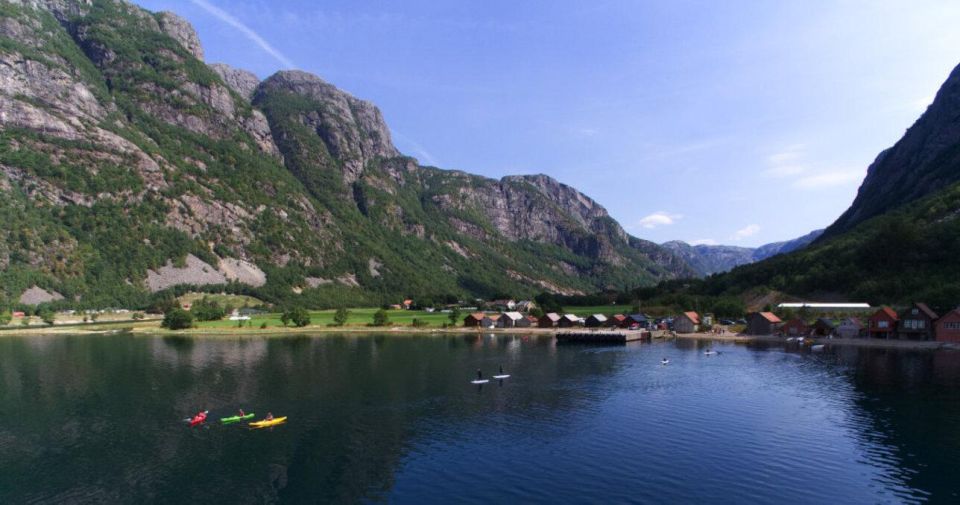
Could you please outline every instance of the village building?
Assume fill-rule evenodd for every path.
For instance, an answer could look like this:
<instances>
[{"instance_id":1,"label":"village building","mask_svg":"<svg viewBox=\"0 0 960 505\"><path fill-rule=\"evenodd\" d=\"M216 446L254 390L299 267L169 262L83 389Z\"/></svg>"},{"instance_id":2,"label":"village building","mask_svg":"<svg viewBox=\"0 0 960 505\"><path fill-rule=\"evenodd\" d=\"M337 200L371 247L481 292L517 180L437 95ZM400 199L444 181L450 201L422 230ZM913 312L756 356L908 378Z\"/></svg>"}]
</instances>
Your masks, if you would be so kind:
<instances>
[{"instance_id":1,"label":"village building","mask_svg":"<svg viewBox=\"0 0 960 505\"><path fill-rule=\"evenodd\" d=\"M498 326L499 318L500 320L501 315L497 314L491 315L486 315L482 321L482 326L485 328L493 328Z\"/></svg>"},{"instance_id":2,"label":"village building","mask_svg":"<svg viewBox=\"0 0 960 505\"><path fill-rule=\"evenodd\" d=\"M612 316L608 320L608 325L612 327L625 327L624 324L627 320L627 316L621 314L617 314Z\"/></svg>"},{"instance_id":3,"label":"village building","mask_svg":"<svg viewBox=\"0 0 960 505\"><path fill-rule=\"evenodd\" d=\"M839 322L824 318L818 318L811 329L814 336L823 337L827 337L834 336Z\"/></svg>"},{"instance_id":4,"label":"village building","mask_svg":"<svg viewBox=\"0 0 960 505\"><path fill-rule=\"evenodd\" d=\"M558 326L562 328L568 328L573 327L580 326L581 322L580 318L574 314L564 314L558 322Z\"/></svg>"},{"instance_id":5,"label":"village building","mask_svg":"<svg viewBox=\"0 0 960 505\"><path fill-rule=\"evenodd\" d=\"M936 341L960 343L960 309L954 309L937 320L935 324Z\"/></svg>"},{"instance_id":6,"label":"village building","mask_svg":"<svg viewBox=\"0 0 960 505\"><path fill-rule=\"evenodd\" d=\"M527 300L523 300L516 303L513 310L525 313L529 312L537 307L535 302Z\"/></svg>"},{"instance_id":7,"label":"village building","mask_svg":"<svg viewBox=\"0 0 960 505\"><path fill-rule=\"evenodd\" d=\"M557 326L561 318L560 314L554 313L548 313L541 317L538 321L538 326L541 328L551 328Z\"/></svg>"},{"instance_id":8,"label":"village building","mask_svg":"<svg viewBox=\"0 0 960 505\"><path fill-rule=\"evenodd\" d=\"M607 316L600 314L594 314L585 319L585 327L596 328L607 326Z\"/></svg>"},{"instance_id":9,"label":"village building","mask_svg":"<svg viewBox=\"0 0 960 505\"><path fill-rule=\"evenodd\" d=\"M516 308L516 301L512 300L499 299L491 301L489 305L494 309L502 311L514 311Z\"/></svg>"},{"instance_id":10,"label":"village building","mask_svg":"<svg viewBox=\"0 0 960 505\"><path fill-rule=\"evenodd\" d=\"M788 321L783 324L780 329L781 335L792 337L804 337L809 335L811 330L808 324L801 319L797 318Z\"/></svg>"},{"instance_id":11,"label":"village building","mask_svg":"<svg viewBox=\"0 0 960 505\"><path fill-rule=\"evenodd\" d=\"M841 338L859 338L863 336L864 330L864 325L858 318L852 317L843 319L836 329L836 335Z\"/></svg>"},{"instance_id":12,"label":"village building","mask_svg":"<svg viewBox=\"0 0 960 505\"><path fill-rule=\"evenodd\" d=\"M530 315L525 316L525 318L528 322L527 327L537 327L539 324L539 320L536 316Z\"/></svg>"},{"instance_id":13,"label":"village building","mask_svg":"<svg viewBox=\"0 0 960 505\"><path fill-rule=\"evenodd\" d=\"M750 335L772 335L778 332L783 321L777 316L770 312L755 312L747 315L747 322L746 333Z\"/></svg>"},{"instance_id":14,"label":"village building","mask_svg":"<svg viewBox=\"0 0 960 505\"><path fill-rule=\"evenodd\" d=\"M935 323L940 317L924 303L915 303L905 310L900 312L897 333L898 338L914 340L935 340Z\"/></svg>"},{"instance_id":15,"label":"village building","mask_svg":"<svg viewBox=\"0 0 960 505\"><path fill-rule=\"evenodd\" d=\"M693 333L697 331L700 323L700 318L697 312L690 311L688 312L684 312L673 320L673 330L678 333Z\"/></svg>"},{"instance_id":16,"label":"village building","mask_svg":"<svg viewBox=\"0 0 960 505\"><path fill-rule=\"evenodd\" d=\"M868 336L871 338L880 338L887 339L894 338L896 334L896 330L899 319L898 314L892 309L888 307L882 307L871 316L868 320Z\"/></svg>"},{"instance_id":17,"label":"village building","mask_svg":"<svg viewBox=\"0 0 960 505\"><path fill-rule=\"evenodd\" d=\"M465 317L463 325L466 327L479 327L483 326L483 321L486 317L484 313L479 312L469 314Z\"/></svg>"},{"instance_id":18,"label":"village building","mask_svg":"<svg viewBox=\"0 0 960 505\"><path fill-rule=\"evenodd\" d=\"M413 300L411 299L405 299L402 303L403 308L407 310L410 310L413 306Z\"/></svg>"},{"instance_id":19,"label":"village building","mask_svg":"<svg viewBox=\"0 0 960 505\"><path fill-rule=\"evenodd\" d=\"M499 328L506 328L527 327L527 321L525 317L518 312L512 311L501 314L495 325Z\"/></svg>"}]
</instances>

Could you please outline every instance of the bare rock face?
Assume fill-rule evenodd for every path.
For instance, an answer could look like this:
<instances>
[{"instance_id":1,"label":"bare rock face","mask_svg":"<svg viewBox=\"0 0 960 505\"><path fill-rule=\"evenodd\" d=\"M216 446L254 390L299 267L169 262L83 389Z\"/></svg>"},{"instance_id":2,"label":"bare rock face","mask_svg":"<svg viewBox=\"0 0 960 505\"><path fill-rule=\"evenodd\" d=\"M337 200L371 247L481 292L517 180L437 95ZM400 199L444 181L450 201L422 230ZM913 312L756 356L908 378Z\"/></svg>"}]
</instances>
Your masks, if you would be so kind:
<instances>
[{"instance_id":1,"label":"bare rock face","mask_svg":"<svg viewBox=\"0 0 960 505\"><path fill-rule=\"evenodd\" d=\"M157 14L157 18L161 30L168 35L179 42L186 50L199 60L203 61L204 57L203 49L198 36L193 26L185 19L171 12L164 11Z\"/></svg>"},{"instance_id":2,"label":"bare rock face","mask_svg":"<svg viewBox=\"0 0 960 505\"><path fill-rule=\"evenodd\" d=\"M215 63L208 66L221 77L227 86L248 100L252 100L254 92L260 83L260 79L254 73L241 69L235 68L223 63Z\"/></svg>"},{"instance_id":3,"label":"bare rock face","mask_svg":"<svg viewBox=\"0 0 960 505\"><path fill-rule=\"evenodd\" d=\"M55 291L48 291L35 285L22 293L19 299L20 304L33 305L37 305L43 303L47 303L64 299L63 295Z\"/></svg>"},{"instance_id":4,"label":"bare rock face","mask_svg":"<svg viewBox=\"0 0 960 505\"><path fill-rule=\"evenodd\" d=\"M148 270L146 282L147 286L151 292L157 292L178 285L188 284L193 285L214 285L227 283L227 277L217 269L193 255L189 253L183 267L175 267L171 261L157 270Z\"/></svg>"},{"instance_id":5,"label":"bare rock face","mask_svg":"<svg viewBox=\"0 0 960 505\"><path fill-rule=\"evenodd\" d=\"M345 182L352 183L362 175L366 165L376 158L389 158L399 156L399 152L392 143L390 132L378 108L370 102L357 99L314 75L301 71L294 70L277 72L261 84L255 96L272 93L288 93L316 101L316 108L303 114L300 121L314 130L323 141L332 156L341 163Z\"/></svg>"},{"instance_id":6,"label":"bare rock face","mask_svg":"<svg viewBox=\"0 0 960 505\"><path fill-rule=\"evenodd\" d=\"M61 22L65 22L72 17L85 15L93 5L93 0L5 0L15 5L37 9L42 9L50 11Z\"/></svg>"}]
</instances>

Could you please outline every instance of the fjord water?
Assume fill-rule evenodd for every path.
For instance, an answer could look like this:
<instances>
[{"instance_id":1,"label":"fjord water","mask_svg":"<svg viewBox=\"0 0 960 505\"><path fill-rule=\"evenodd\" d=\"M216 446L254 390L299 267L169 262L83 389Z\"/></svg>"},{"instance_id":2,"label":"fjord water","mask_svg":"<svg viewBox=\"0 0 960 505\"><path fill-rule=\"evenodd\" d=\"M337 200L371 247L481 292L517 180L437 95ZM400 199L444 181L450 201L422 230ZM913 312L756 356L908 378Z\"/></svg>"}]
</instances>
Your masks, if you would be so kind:
<instances>
[{"instance_id":1,"label":"fjord water","mask_svg":"<svg viewBox=\"0 0 960 505\"><path fill-rule=\"evenodd\" d=\"M842 503L959 502L956 464L960 457L960 353L839 348L816 354L783 348L682 341L609 347L557 346L550 337L492 336L332 336L281 338L166 338L117 336L0 337L0 503L135 503L158 502L305 503L386 501L400 503ZM216 421L242 407L248 412L290 416L287 425L253 432L243 425L221 426ZM502 364L512 378L478 387L469 383L479 367L489 376ZM207 408L213 423L189 429L182 419ZM703 355L707 346L722 351L718 356Z\"/></svg>"}]
</instances>

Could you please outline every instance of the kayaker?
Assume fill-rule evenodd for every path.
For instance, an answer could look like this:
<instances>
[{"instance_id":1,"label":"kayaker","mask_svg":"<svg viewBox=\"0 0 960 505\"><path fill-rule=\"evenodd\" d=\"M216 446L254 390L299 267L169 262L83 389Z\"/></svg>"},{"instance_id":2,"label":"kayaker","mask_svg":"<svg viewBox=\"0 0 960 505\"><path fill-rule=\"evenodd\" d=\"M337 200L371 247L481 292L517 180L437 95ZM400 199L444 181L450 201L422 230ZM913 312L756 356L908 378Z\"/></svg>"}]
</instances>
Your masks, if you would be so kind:
<instances>
[{"instance_id":1,"label":"kayaker","mask_svg":"<svg viewBox=\"0 0 960 505\"><path fill-rule=\"evenodd\" d=\"M239 417L245 417L245 414L243 409L241 407L239 410Z\"/></svg>"},{"instance_id":2,"label":"kayaker","mask_svg":"<svg viewBox=\"0 0 960 505\"><path fill-rule=\"evenodd\" d=\"M268 412L267 416L266 416L265 420L270 421L274 419L272 412Z\"/></svg>"}]
</instances>

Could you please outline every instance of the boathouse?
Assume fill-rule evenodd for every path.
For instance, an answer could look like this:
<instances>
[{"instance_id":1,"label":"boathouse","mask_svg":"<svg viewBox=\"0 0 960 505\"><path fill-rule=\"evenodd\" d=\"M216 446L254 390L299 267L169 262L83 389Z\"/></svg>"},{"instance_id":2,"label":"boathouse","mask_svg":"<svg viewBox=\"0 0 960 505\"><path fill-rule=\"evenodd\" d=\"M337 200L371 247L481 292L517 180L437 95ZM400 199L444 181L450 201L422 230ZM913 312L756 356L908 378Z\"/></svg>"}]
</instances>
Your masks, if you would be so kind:
<instances>
[{"instance_id":1,"label":"boathouse","mask_svg":"<svg viewBox=\"0 0 960 505\"><path fill-rule=\"evenodd\" d=\"M602 327L607 326L607 317L602 314L594 314L585 319L585 326L592 328L598 328Z\"/></svg>"},{"instance_id":2,"label":"boathouse","mask_svg":"<svg viewBox=\"0 0 960 505\"><path fill-rule=\"evenodd\" d=\"M560 314L554 313L548 313L539 318L538 323L539 328L551 328L557 326L561 318Z\"/></svg>"},{"instance_id":3,"label":"boathouse","mask_svg":"<svg viewBox=\"0 0 960 505\"><path fill-rule=\"evenodd\" d=\"M700 318L697 312L690 311L682 313L673 320L673 330L678 333L693 333L697 331L700 323Z\"/></svg>"},{"instance_id":4,"label":"boathouse","mask_svg":"<svg viewBox=\"0 0 960 505\"><path fill-rule=\"evenodd\" d=\"M562 328L569 328L573 327L580 326L580 318L574 314L565 314L558 320L558 326Z\"/></svg>"},{"instance_id":5,"label":"boathouse","mask_svg":"<svg viewBox=\"0 0 960 505\"><path fill-rule=\"evenodd\" d=\"M626 316L626 319L622 327L626 328L630 328L635 327L645 329L649 328L651 323L650 318L645 314L639 313L637 314L633 314Z\"/></svg>"},{"instance_id":6,"label":"boathouse","mask_svg":"<svg viewBox=\"0 0 960 505\"><path fill-rule=\"evenodd\" d=\"M818 318L812 327L812 331L815 336L824 337L833 336L839 323L835 321L825 318Z\"/></svg>"},{"instance_id":7,"label":"boathouse","mask_svg":"<svg viewBox=\"0 0 960 505\"><path fill-rule=\"evenodd\" d=\"M466 327L476 327L483 326L483 321L485 318L485 314L481 312L478 312L469 314L465 317L463 325Z\"/></svg>"},{"instance_id":8,"label":"boathouse","mask_svg":"<svg viewBox=\"0 0 960 505\"><path fill-rule=\"evenodd\" d=\"M608 325L612 327L625 327L625 323L628 317L622 314L617 314L612 316L608 320Z\"/></svg>"},{"instance_id":9,"label":"boathouse","mask_svg":"<svg viewBox=\"0 0 960 505\"><path fill-rule=\"evenodd\" d=\"M747 315L747 322L746 333L750 335L772 335L778 332L783 321L777 316L771 312L755 312Z\"/></svg>"},{"instance_id":10,"label":"boathouse","mask_svg":"<svg viewBox=\"0 0 960 505\"><path fill-rule=\"evenodd\" d=\"M936 341L960 343L960 309L954 309L937 320L935 324Z\"/></svg>"},{"instance_id":11,"label":"boathouse","mask_svg":"<svg viewBox=\"0 0 960 505\"><path fill-rule=\"evenodd\" d=\"M518 312L512 311L501 314L497 322L497 327L502 328L507 328L526 327L528 326L526 318Z\"/></svg>"},{"instance_id":12,"label":"boathouse","mask_svg":"<svg viewBox=\"0 0 960 505\"><path fill-rule=\"evenodd\" d=\"M810 327L802 319L796 318L788 321L783 324L780 329L781 335L789 337L804 337L809 335L810 331Z\"/></svg>"},{"instance_id":13,"label":"boathouse","mask_svg":"<svg viewBox=\"0 0 960 505\"><path fill-rule=\"evenodd\" d=\"M915 303L905 310L900 312L899 317L897 336L902 339L919 340L935 340L935 322L940 317L924 303Z\"/></svg>"},{"instance_id":14,"label":"boathouse","mask_svg":"<svg viewBox=\"0 0 960 505\"><path fill-rule=\"evenodd\" d=\"M836 327L836 335L841 338L859 338L863 336L864 326L862 322L857 317L850 317L845 319Z\"/></svg>"},{"instance_id":15,"label":"boathouse","mask_svg":"<svg viewBox=\"0 0 960 505\"><path fill-rule=\"evenodd\" d=\"M868 336L872 338L878 338L889 339L895 337L897 325L899 318L897 313L892 309L888 307L882 307L868 319Z\"/></svg>"}]
</instances>

